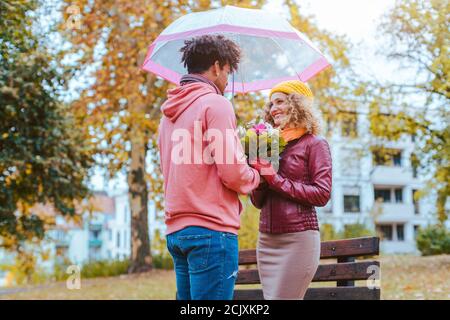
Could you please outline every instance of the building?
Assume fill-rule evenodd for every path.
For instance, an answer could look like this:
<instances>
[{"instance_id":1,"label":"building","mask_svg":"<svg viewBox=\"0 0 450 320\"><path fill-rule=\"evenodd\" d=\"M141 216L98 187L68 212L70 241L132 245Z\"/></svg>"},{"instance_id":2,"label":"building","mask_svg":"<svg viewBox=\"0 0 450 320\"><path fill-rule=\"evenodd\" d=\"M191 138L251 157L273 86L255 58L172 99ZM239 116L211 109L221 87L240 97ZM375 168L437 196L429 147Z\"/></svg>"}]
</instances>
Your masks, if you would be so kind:
<instances>
[{"instance_id":1,"label":"building","mask_svg":"<svg viewBox=\"0 0 450 320\"><path fill-rule=\"evenodd\" d=\"M110 196L105 193L97 193L91 201L91 206L90 210L84 213L82 225L76 225L69 223L61 217L58 217L57 227L50 233L55 245L55 255L56 259L62 260L66 258L76 264L83 264L87 262L99 260L122 260L130 258L131 246L131 214L128 197L128 193L123 192L116 195ZM150 238L153 234L156 227L152 222L155 216L154 212L154 208L150 202L149 207L149 226Z\"/></svg>"},{"instance_id":2,"label":"building","mask_svg":"<svg viewBox=\"0 0 450 320\"><path fill-rule=\"evenodd\" d=\"M429 196L418 201L413 197L416 192L424 187L424 181L420 179L416 168L412 165L411 158L415 148L414 137L405 135L397 141L388 141L378 140L369 134L369 122L365 114L350 114L348 121L343 121L333 128L328 128L329 139L333 162L333 184L332 197L327 206L318 210L320 222L333 225L336 230L342 230L346 224L362 223L382 235L381 248L382 253L417 253L415 238L418 227L436 223L433 198Z\"/></svg>"},{"instance_id":3,"label":"building","mask_svg":"<svg viewBox=\"0 0 450 320\"><path fill-rule=\"evenodd\" d=\"M111 248L111 244L114 240L109 237L113 230L116 231L114 224L121 219L123 213L116 210L118 200L103 193L96 193L93 199L90 200L88 205L84 202L85 207L81 222L74 222L57 215L55 228L49 232L50 241L54 244L54 254L56 262L62 262L67 259L73 263L80 265L89 261L105 259L109 254L112 255ZM123 247L115 248L115 253Z\"/></svg>"}]
</instances>

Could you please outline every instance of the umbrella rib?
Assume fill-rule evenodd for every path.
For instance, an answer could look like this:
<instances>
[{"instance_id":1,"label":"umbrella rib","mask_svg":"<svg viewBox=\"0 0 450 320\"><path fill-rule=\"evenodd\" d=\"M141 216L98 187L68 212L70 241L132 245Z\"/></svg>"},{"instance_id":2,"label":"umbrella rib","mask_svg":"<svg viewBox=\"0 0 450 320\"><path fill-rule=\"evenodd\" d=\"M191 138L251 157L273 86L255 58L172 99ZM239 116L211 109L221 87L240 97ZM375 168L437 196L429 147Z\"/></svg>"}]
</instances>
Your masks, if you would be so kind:
<instances>
[{"instance_id":1,"label":"umbrella rib","mask_svg":"<svg viewBox=\"0 0 450 320\"><path fill-rule=\"evenodd\" d=\"M224 24L224 17L226 12L227 6L224 7L220 20L222 24L223 22Z\"/></svg>"}]
</instances>

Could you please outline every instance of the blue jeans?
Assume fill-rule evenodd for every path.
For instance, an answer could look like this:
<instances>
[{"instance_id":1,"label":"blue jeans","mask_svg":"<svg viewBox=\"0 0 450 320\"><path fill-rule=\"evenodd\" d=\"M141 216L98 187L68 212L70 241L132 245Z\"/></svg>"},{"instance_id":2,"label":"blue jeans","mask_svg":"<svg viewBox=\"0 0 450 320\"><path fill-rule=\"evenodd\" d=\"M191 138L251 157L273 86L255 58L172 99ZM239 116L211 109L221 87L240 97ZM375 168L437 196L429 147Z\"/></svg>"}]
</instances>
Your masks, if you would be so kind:
<instances>
[{"instance_id":1,"label":"blue jeans","mask_svg":"<svg viewBox=\"0 0 450 320\"><path fill-rule=\"evenodd\" d=\"M174 261L174 265L176 274L177 292L177 300L231 300L233 296L234 287L237 276L238 268L238 240L237 235L231 233L214 231L203 227L190 226L166 236L168 249Z\"/></svg>"}]
</instances>

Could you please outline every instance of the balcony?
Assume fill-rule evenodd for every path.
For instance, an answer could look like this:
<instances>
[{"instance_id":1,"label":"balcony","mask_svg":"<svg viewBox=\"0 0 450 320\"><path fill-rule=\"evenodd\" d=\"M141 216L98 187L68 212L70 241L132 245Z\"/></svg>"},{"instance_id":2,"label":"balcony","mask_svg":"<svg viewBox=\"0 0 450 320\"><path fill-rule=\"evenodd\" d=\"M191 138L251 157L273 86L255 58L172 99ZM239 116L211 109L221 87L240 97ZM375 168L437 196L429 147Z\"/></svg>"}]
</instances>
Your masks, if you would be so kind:
<instances>
[{"instance_id":1,"label":"balcony","mask_svg":"<svg viewBox=\"0 0 450 320\"><path fill-rule=\"evenodd\" d=\"M90 231L101 231L103 226L101 225L103 224L97 223L90 223L89 228Z\"/></svg>"},{"instance_id":2,"label":"balcony","mask_svg":"<svg viewBox=\"0 0 450 320\"><path fill-rule=\"evenodd\" d=\"M52 233L52 238L54 242L56 247L59 248L69 247L71 238L70 234L67 231L59 229L60 230L54 230L54 233Z\"/></svg>"},{"instance_id":3,"label":"balcony","mask_svg":"<svg viewBox=\"0 0 450 320\"><path fill-rule=\"evenodd\" d=\"M89 247L101 247L102 245L102 240L100 239L90 239L89 242Z\"/></svg>"},{"instance_id":4,"label":"balcony","mask_svg":"<svg viewBox=\"0 0 450 320\"><path fill-rule=\"evenodd\" d=\"M410 220L414 215L414 204L396 203L382 203L379 213L376 217L376 223L395 222L406 222Z\"/></svg>"},{"instance_id":5,"label":"balcony","mask_svg":"<svg viewBox=\"0 0 450 320\"><path fill-rule=\"evenodd\" d=\"M55 246L58 247L69 247L70 241L67 239L57 239L55 242Z\"/></svg>"},{"instance_id":6,"label":"balcony","mask_svg":"<svg viewBox=\"0 0 450 320\"><path fill-rule=\"evenodd\" d=\"M372 175L372 180L371 178L373 184L382 185L405 185L411 183L413 179L412 173L412 169L399 166L375 166Z\"/></svg>"}]
</instances>

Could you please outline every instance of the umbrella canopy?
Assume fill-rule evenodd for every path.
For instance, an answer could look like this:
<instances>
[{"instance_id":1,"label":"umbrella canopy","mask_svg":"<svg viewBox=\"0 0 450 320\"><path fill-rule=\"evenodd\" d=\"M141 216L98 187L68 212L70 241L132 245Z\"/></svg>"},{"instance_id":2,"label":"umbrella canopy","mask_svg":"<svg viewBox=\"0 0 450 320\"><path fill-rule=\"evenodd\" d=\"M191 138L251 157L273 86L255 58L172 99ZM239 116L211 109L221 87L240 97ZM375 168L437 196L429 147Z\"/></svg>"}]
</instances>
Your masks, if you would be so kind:
<instances>
[{"instance_id":1,"label":"umbrella canopy","mask_svg":"<svg viewBox=\"0 0 450 320\"><path fill-rule=\"evenodd\" d=\"M188 14L179 18L167 27L150 46L142 68L147 71L154 73L173 83L179 84L180 77L188 72L181 62L180 48L184 45L184 40L197 36L208 34L222 34L239 45L242 51L242 57L237 72L230 77L229 84L225 91L233 91L242 93L267 89L282 81L289 80L296 80L307 81L329 65L323 54L313 45L309 39L297 30L284 18L271 12L257 9L249 9L230 6L226 6L219 9Z\"/></svg>"}]
</instances>

